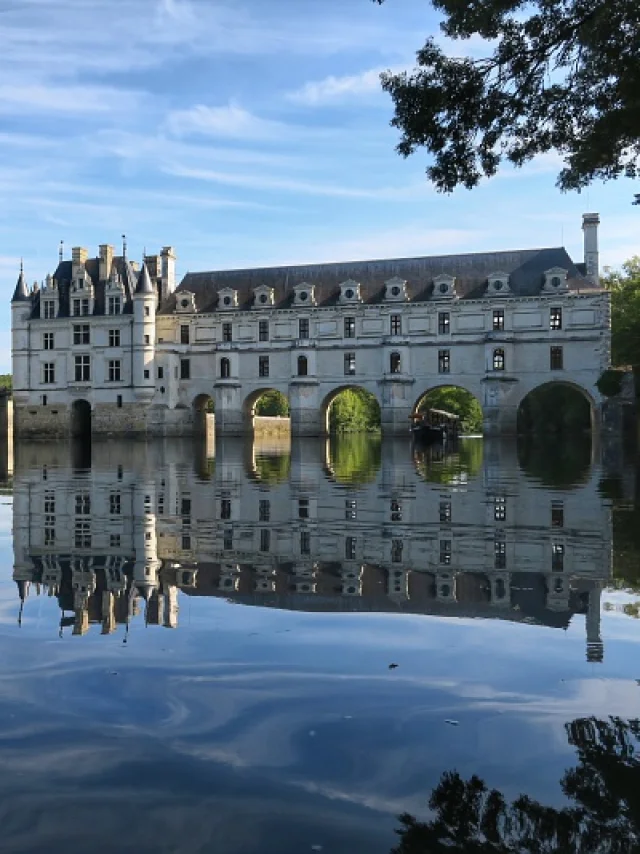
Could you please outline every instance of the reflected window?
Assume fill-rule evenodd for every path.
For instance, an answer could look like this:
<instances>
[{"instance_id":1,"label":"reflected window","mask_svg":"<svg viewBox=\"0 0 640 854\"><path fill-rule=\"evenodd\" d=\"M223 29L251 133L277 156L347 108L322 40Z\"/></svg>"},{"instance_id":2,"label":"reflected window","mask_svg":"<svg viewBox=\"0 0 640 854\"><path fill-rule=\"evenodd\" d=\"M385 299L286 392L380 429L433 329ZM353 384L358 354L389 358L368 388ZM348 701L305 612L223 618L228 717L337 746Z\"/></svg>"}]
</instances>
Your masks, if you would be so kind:
<instances>
[{"instance_id":1,"label":"reflected window","mask_svg":"<svg viewBox=\"0 0 640 854\"><path fill-rule=\"evenodd\" d=\"M230 364L230 360L225 357L220 360L220 378L229 378L231 374Z\"/></svg>"},{"instance_id":2,"label":"reflected window","mask_svg":"<svg viewBox=\"0 0 640 854\"><path fill-rule=\"evenodd\" d=\"M390 356L390 371L393 375L401 372L401 357L399 353L393 352Z\"/></svg>"},{"instance_id":3,"label":"reflected window","mask_svg":"<svg viewBox=\"0 0 640 854\"><path fill-rule=\"evenodd\" d=\"M390 504L391 522L402 522L402 506L400 501L396 500L392 500Z\"/></svg>"},{"instance_id":4,"label":"reflected window","mask_svg":"<svg viewBox=\"0 0 640 854\"><path fill-rule=\"evenodd\" d=\"M345 499L345 520L352 520L357 518L357 502L352 499Z\"/></svg>"},{"instance_id":5,"label":"reflected window","mask_svg":"<svg viewBox=\"0 0 640 854\"><path fill-rule=\"evenodd\" d=\"M110 548L121 548L121 534L110 534Z\"/></svg>"},{"instance_id":6,"label":"reflected window","mask_svg":"<svg viewBox=\"0 0 640 854\"><path fill-rule=\"evenodd\" d=\"M297 376L308 376L308 362L306 356L299 356L297 360Z\"/></svg>"},{"instance_id":7,"label":"reflected window","mask_svg":"<svg viewBox=\"0 0 640 854\"><path fill-rule=\"evenodd\" d=\"M75 524L74 534L75 546L77 548L91 548L91 529L89 521L76 521Z\"/></svg>"},{"instance_id":8,"label":"reflected window","mask_svg":"<svg viewBox=\"0 0 640 854\"><path fill-rule=\"evenodd\" d=\"M220 519L227 520L231 519L231 501L228 499L222 499L221 502L220 515Z\"/></svg>"},{"instance_id":9,"label":"reflected window","mask_svg":"<svg viewBox=\"0 0 640 854\"><path fill-rule=\"evenodd\" d=\"M560 528L564 527L564 503L561 501L552 501L551 508L551 526L554 528Z\"/></svg>"},{"instance_id":10,"label":"reflected window","mask_svg":"<svg viewBox=\"0 0 640 854\"><path fill-rule=\"evenodd\" d=\"M356 537L347 537L345 540L345 560L355 560L356 556Z\"/></svg>"},{"instance_id":11,"label":"reflected window","mask_svg":"<svg viewBox=\"0 0 640 854\"><path fill-rule=\"evenodd\" d=\"M562 593L564 587L562 579L558 578L554 580L554 592L557 593Z\"/></svg>"},{"instance_id":12,"label":"reflected window","mask_svg":"<svg viewBox=\"0 0 640 854\"><path fill-rule=\"evenodd\" d=\"M110 515L121 515L121 497L120 493L112 493L110 496Z\"/></svg>"},{"instance_id":13,"label":"reflected window","mask_svg":"<svg viewBox=\"0 0 640 854\"><path fill-rule=\"evenodd\" d=\"M439 519L441 523L450 523L452 519L452 505L450 501L441 501L439 505Z\"/></svg>"},{"instance_id":14,"label":"reflected window","mask_svg":"<svg viewBox=\"0 0 640 854\"><path fill-rule=\"evenodd\" d=\"M564 564L565 548L563 544L556 543L552 543L552 571L564 571Z\"/></svg>"},{"instance_id":15,"label":"reflected window","mask_svg":"<svg viewBox=\"0 0 640 854\"><path fill-rule=\"evenodd\" d=\"M498 348L493 350L493 371L505 371L505 352L503 348Z\"/></svg>"},{"instance_id":16,"label":"reflected window","mask_svg":"<svg viewBox=\"0 0 640 854\"><path fill-rule=\"evenodd\" d=\"M181 516L187 516L191 514L191 498L181 498ZM149 503L150 505L150 498Z\"/></svg>"},{"instance_id":17,"label":"reflected window","mask_svg":"<svg viewBox=\"0 0 640 854\"><path fill-rule=\"evenodd\" d=\"M506 569L506 542L503 540L496 540L494 543L494 565L496 569Z\"/></svg>"},{"instance_id":18,"label":"reflected window","mask_svg":"<svg viewBox=\"0 0 640 854\"><path fill-rule=\"evenodd\" d=\"M223 533L223 550L227 551L233 549L233 529L225 529Z\"/></svg>"},{"instance_id":19,"label":"reflected window","mask_svg":"<svg viewBox=\"0 0 640 854\"><path fill-rule=\"evenodd\" d=\"M495 585L495 594L497 599L504 599L506 595L506 586L504 580L501 578L497 578Z\"/></svg>"},{"instance_id":20,"label":"reflected window","mask_svg":"<svg viewBox=\"0 0 640 854\"><path fill-rule=\"evenodd\" d=\"M270 501L262 498L259 502L259 521L264 522L270 522Z\"/></svg>"},{"instance_id":21,"label":"reflected window","mask_svg":"<svg viewBox=\"0 0 640 854\"><path fill-rule=\"evenodd\" d=\"M403 541L399 539L393 539L391 549L391 559L393 563L401 563L403 555Z\"/></svg>"},{"instance_id":22,"label":"reflected window","mask_svg":"<svg viewBox=\"0 0 640 854\"><path fill-rule=\"evenodd\" d=\"M506 499L503 497L495 497L494 500L494 521L506 521L507 510L506 505Z\"/></svg>"},{"instance_id":23,"label":"reflected window","mask_svg":"<svg viewBox=\"0 0 640 854\"><path fill-rule=\"evenodd\" d=\"M445 565L450 565L452 556L452 540L441 540L439 546L440 546L439 553L439 560L440 564Z\"/></svg>"},{"instance_id":24,"label":"reflected window","mask_svg":"<svg viewBox=\"0 0 640 854\"><path fill-rule=\"evenodd\" d=\"M44 547L55 545L55 525L49 524L45 521L44 534Z\"/></svg>"},{"instance_id":25,"label":"reflected window","mask_svg":"<svg viewBox=\"0 0 640 854\"><path fill-rule=\"evenodd\" d=\"M55 493L52 491L46 491L44 495L44 514L55 514L56 510L55 509Z\"/></svg>"},{"instance_id":26,"label":"reflected window","mask_svg":"<svg viewBox=\"0 0 640 854\"><path fill-rule=\"evenodd\" d=\"M188 551L191 550L191 535L182 535L181 544L182 550Z\"/></svg>"},{"instance_id":27,"label":"reflected window","mask_svg":"<svg viewBox=\"0 0 640 854\"><path fill-rule=\"evenodd\" d=\"M91 511L91 497L88 493L75 494L75 515L89 515Z\"/></svg>"},{"instance_id":28,"label":"reflected window","mask_svg":"<svg viewBox=\"0 0 640 854\"><path fill-rule=\"evenodd\" d=\"M269 552L271 544L271 533L269 529L261 529L260 534L260 552Z\"/></svg>"},{"instance_id":29,"label":"reflected window","mask_svg":"<svg viewBox=\"0 0 640 854\"><path fill-rule=\"evenodd\" d=\"M309 519L309 499L298 499L298 518L303 519Z\"/></svg>"},{"instance_id":30,"label":"reflected window","mask_svg":"<svg viewBox=\"0 0 640 854\"><path fill-rule=\"evenodd\" d=\"M310 532L306 531L302 531L300 534L300 551L301 555L310 555L311 551Z\"/></svg>"}]
</instances>

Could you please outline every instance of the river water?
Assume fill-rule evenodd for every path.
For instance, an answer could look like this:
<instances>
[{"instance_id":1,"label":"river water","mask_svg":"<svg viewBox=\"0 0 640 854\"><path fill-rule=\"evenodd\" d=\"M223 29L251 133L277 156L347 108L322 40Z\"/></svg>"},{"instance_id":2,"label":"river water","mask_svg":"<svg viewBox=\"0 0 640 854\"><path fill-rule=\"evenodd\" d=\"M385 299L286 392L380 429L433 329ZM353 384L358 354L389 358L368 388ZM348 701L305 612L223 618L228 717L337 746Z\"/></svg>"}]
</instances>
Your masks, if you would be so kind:
<instances>
[{"instance_id":1,"label":"river water","mask_svg":"<svg viewBox=\"0 0 640 854\"><path fill-rule=\"evenodd\" d=\"M640 518L636 511L636 467L618 451L576 442L544 446L466 439L449 452L362 435L333 441L220 441L212 457L194 443L106 443L83 447L20 445L0 505L0 813L3 852L220 852L224 854L371 854L485 851L627 852L637 850L640 794L637 754L640 729L640 591Z\"/></svg>"}]
</instances>

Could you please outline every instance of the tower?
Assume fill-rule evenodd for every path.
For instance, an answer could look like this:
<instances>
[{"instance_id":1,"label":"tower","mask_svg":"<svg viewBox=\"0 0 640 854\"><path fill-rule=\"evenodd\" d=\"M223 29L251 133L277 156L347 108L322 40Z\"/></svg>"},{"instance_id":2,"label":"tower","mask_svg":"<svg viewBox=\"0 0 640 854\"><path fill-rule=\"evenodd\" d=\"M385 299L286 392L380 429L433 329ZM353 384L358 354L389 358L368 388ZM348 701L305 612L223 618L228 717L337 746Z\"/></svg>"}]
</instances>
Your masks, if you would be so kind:
<instances>
[{"instance_id":1,"label":"tower","mask_svg":"<svg viewBox=\"0 0 640 854\"><path fill-rule=\"evenodd\" d=\"M139 274L135 291L133 295L133 312L134 316L133 329L133 384L137 400L149 403L153 397L155 390L154 359L155 349L155 318L157 303L157 293L151 282L146 263L144 263Z\"/></svg>"},{"instance_id":2,"label":"tower","mask_svg":"<svg viewBox=\"0 0 640 854\"><path fill-rule=\"evenodd\" d=\"M586 275L595 285L599 285L599 261L598 238L598 228L600 221L598 213L585 213L583 216L584 248L584 262Z\"/></svg>"},{"instance_id":3,"label":"tower","mask_svg":"<svg viewBox=\"0 0 640 854\"><path fill-rule=\"evenodd\" d=\"M22 263L11 303L12 329L12 361L13 389L14 397L17 403L28 402L29 386L29 347L28 330L32 307L32 300L28 290Z\"/></svg>"}]
</instances>

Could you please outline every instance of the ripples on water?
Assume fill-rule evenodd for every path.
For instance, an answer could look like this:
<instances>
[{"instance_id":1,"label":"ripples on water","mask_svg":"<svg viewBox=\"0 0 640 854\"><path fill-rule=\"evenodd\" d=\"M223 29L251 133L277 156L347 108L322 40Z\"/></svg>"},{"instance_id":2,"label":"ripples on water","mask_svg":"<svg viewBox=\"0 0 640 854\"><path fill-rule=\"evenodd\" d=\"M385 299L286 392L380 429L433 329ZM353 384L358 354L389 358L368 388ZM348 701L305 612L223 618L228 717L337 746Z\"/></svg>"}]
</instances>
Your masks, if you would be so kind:
<instances>
[{"instance_id":1,"label":"ripples on water","mask_svg":"<svg viewBox=\"0 0 640 854\"><path fill-rule=\"evenodd\" d=\"M219 442L214 458L189 443L104 443L88 448L18 446L0 515L0 546L6 559L0 585L2 851L282 853L312 851L420 854L436 850L622 852L635 850L640 814L637 759L639 698L638 537L635 467L604 450L575 443L557 448L464 440L453 453L358 435L325 442Z\"/></svg>"}]
</instances>

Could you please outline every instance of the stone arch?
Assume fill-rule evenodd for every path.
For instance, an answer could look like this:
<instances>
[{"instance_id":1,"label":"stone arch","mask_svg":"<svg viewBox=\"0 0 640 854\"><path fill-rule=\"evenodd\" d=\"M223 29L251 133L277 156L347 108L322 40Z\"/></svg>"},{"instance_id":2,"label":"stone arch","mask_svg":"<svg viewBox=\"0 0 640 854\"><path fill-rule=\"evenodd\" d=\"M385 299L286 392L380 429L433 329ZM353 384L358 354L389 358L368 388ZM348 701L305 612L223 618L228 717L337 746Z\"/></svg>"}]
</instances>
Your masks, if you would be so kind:
<instances>
[{"instance_id":1,"label":"stone arch","mask_svg":"<svg viewBox=\"0 0 640 854\"><path fill-rule=\"evenodd\" d=\"M470 425L473 421L472 432L482 432L480 424L484 418L485 413L481 395L478 390L474 390L462 384L457 380L450 383L443 381L424 390L415 401L411 411L412 418L417 413L428 399L430 395L450 389L463 392L469 396L469 401L474 400L477 405L477 410L475 415L471 410L467 416L467 420ZM446 402L436 401L433 407L449 411L449 407L447 406ZM451 409L454 414L458 414L455 409ZM478 420L478 424L474 423Z\"/></svg>"},{"instance_id":2,"label":"stone arch","mask_svg":"<svg viewBox=\"0 0 640 854\"><path fill-rule=\"evenodd\" d=\"M290 405L287 395L282 390L270 386L266 386L255 390L246 397L243 404L243 415L249 420L253 420L255 417L255 413L256 407L260 399L265 395L269 393L277 393L287 400L287 404Z\"/></svg>"},{"instance_id":3,"label":"stone arch","mask_svg":"<svg viewBox=\"0 0 640 854\"><path fill-rule=\"evenodd\" d=\"M531 396L535 395L539 397L547 392L553 395L555 405L553 409L557 414L557 424L561 424L561 414L558 410L557 402L563 398L559 394L562 390L569 391L576 403L581 399L585 403L583 420L585 429L595 430L597 423L598 404L592 393L578 383L564 379L552 380L534 386L523 391L519 397L516 414L517 433L534 432L526 422L526 413L527 401L531 402ZM574 426L568 429L579 429L580 407L577 403Z\"/></svg>"},{"instance_id":4,"label":"stone arch","mask_svg":"<svg viewBox=\"0 0 640 854\"><path fill-rule=\"evenodd\" d=\"M80 438L90 438L92 429L92 417L91 404L86 399L80 399L73 402L71 408L71 433L73 437Z\"/></svg>"},{"instance_id":5,"label":"stone arch","mask_svg":"<svg viewBox=\"0 0 640 854\"><path fill-rule=\"evenodd\" d=\"M256 389L245 398L243 405L243 422L248 425L249 433L255 436L257 431L262 435L281 435L288 436L290 432L291 419L290 414L290 402L287 394L280 389L270 386ZM273 398L274 406L272 411L255 412L259 401L267 395Z\"/></svg>"},{"instance_id":6,"label":"stone arch","mask_svg":"<svg viewBox=\"0 0 640 854\"><path fill-rule=\"evenodd\" d=\"M359 385L349 383L337 387L331 390L324 398L321 404L321 424L326 435L331 434L330 425L330 414L331 408L337 397L346 391L355 391L364 392L372 397L375 401L377 405L379 417L381 418L382 412L382 404L378 395L369 389Z\"/></svg>"}]
</instances>

